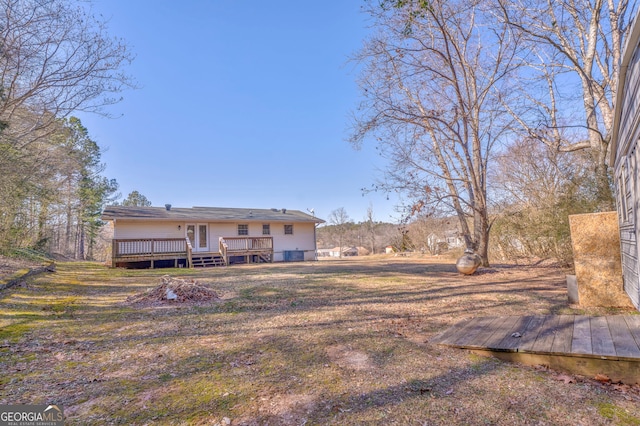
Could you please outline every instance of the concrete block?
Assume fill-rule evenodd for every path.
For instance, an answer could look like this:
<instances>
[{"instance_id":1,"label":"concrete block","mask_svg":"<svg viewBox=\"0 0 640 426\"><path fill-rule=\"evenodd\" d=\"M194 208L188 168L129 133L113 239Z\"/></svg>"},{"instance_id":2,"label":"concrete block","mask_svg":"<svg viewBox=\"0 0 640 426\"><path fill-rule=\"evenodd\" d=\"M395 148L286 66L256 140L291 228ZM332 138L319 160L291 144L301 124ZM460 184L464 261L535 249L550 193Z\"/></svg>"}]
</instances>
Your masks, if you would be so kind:
<instances>
[{"instance_id":1,"label":"concrete block","mask_svg":"<svg viewBox=\"0 0 640 426\"><path fill-rule=\"evenodd\" d=\"M568 300L570 304L579 304L579 294L578 289L577 280L575 275L566 275L567 287L568 296Z\"/></svg>"}]
</instances>

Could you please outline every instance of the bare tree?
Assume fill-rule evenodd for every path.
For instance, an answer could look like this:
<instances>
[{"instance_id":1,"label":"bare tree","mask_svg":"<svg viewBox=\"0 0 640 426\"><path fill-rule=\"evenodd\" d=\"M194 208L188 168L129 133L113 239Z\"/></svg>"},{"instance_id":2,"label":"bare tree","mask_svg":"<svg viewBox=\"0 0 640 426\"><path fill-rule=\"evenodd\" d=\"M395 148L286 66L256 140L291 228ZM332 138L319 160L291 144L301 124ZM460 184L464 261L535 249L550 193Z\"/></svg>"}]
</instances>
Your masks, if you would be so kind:
<instances>
[{"instance_id":1,"label":"bare tree","mask_svg":"<svg viewBox=\"0 0 640 426\"><path fill-rule=\"evenodd\" d=\"M94 18L85 7L86 2L70 0L0 0L0 200L0 248L9 245L33 245L35 241L44 241L45 225L57 221L64 222L55 207L64 182L59 182L62 178L81 169L71 163L74 157L64 145L63 119L75 111L105 112L101 108L119 100L118 93L134 84L122 69L133 59L124 43L107 35L104 21ZM84 206L88 209L95 203L87 199ZM69 206L84 202L68 199ZM92 212L89 221L93 223L96 212ZM97 183L89 178L86 185ZM92 192L97 189L86 187L86 191Z\"/></svg>"},{"instance_id":2,"label":"bare tree","mask_svg":"<svg viewBox=\"0 0 640 426\"><path fill-rule=\"evenodd\" d=\"M518 121L525 136L541 141L556 150L568 152L586 149L591 150L595 159L595 174L599 177L597 191L603 209L610 209L614 206L609 183L607 162L609 146L609 136L613 123L613 114L623 43L631 22L635 15L635 3L625 0L563 0L559 1L539 0L498 0L503 18L527 43L529 54L524 58L530 65L521 77L519 103L506 106Z\"/></svg>"},{"instance_id":3,"label":"bare tree","mask_svg":"<svg viewBox=\"0 0 640 426\"><path fill-rule=\"evenodd\" d=\"M496 158L493 181L496 193L495 198L501 203L500 214L495 220L492 230L492 247L498 251L503 258L526 256L543 257L552 257L568 265L572 265L572 252L568 216L573 214L593 212L599 202L596 189L598 180L592 171L593 159L588 151L581 151L573 153L559 152L555 149L530 138L516 141Z\"/></svg>"},{"instance_id":4,"label":"bare tree","mask_svg":"<svg viewBox=\"0 0 640 426\"><path fill-rule=\"evenodd\" d=\"M132 57L124 43L107 35L104 22L92 17L80 2L59 0L0 0L0 44L2 51L0 57L0 77L2 84L2 101L0 105L0 116L5 124L11 123L13 116L23 110L39 116L46 122L79 111L100 111L102 107L118 101L117 94L127 87L132 87L131 78L122 73L122 67L131 61Z\"/></svg>"},{"instance_id":5,"label":"bare tree","mask_svg":"<svg viewBox=\"0 0 640 426\"><path fill-rule=\"evenodd\" d=\"M366 231L370 245L371 250L371 254L375 254L376 233L374 217L373 206L369 205L367 209L367 213L365 219Z\"/></svg>"},{"instance_id":6,"label":"bare tree","mask_svg":"<svg viewBox=\"0 0 640 426\"><path fill-rule=\"evenodd\" d=\"M365 99L356 114L355 130L350 141L357 147L369 136L375 137L380 151L389 161L390 165L378 187L384 190L404 192L414 202L410 213L417 214L428 205L441 204L457 215L467 248L480 255L484 265L488 265L488 243L490 226L487 195L487 171L493 147L507 137L511 120L501 104L508 98L509 78L516 67L518 42L506 24L500 25L480 1L391 1L368 6L377 30L356 58L365 64L359 83Z\"/></svg>"},{"instance_id":7,"label":"bare tree","mask_svg":"<svg viewBox=\"0 0 640 426\"><path fill-rule=\"evenodd\" d=\"M328 219L328 223L334 226L334 231L337 235L339 244L339 251L340 249L339 257L342 257L343 242L351 220L343 206L339 208L334 210L330 214Z\"/></svg>"}]
</instances>

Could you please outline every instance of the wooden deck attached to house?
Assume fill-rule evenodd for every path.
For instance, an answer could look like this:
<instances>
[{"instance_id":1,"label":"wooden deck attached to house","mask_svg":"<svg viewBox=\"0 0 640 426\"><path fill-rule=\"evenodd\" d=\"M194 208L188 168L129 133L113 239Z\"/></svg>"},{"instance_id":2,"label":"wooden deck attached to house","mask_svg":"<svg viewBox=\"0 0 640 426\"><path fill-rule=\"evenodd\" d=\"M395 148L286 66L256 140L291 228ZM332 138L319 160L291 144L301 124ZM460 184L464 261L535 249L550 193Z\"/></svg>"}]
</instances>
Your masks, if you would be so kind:
<instances>
[{"instance_id":1,"label":"wooden deck attached to house","mask_svg":"<svg viewBox=\"0 0 640 426\"><path fill-rule=\"evenodd\" d=\"M112 239L112 257L111 262L112 266L125 265L138 262L148 262L152 269L157 261L169 261L175 267L182 264L188 267L199 266L222 266L237 263L254 263L273 262L274 250L272 237L219 237L219 251L198 252L193 249L192 244L188 238L155 238L133 239Z\"/></svg>"},{"instance_id":2,"label":"wooden deck attached to house","mask_svg":"<svg viewBox=\"0 0 640 426\"><path fill-rule=\"evenodd\" d=\"M532 365L544 365L553 369L562 370L591 377L600 374L608 376L612 381L630 384L640 383L640 315L623 315L595 317L576 315L547 315L535 316L480 317L461 322L448 329L431 341L444 346L468 349L479 354L492 356L509 361Z\"/></svg>"}]
</instances>

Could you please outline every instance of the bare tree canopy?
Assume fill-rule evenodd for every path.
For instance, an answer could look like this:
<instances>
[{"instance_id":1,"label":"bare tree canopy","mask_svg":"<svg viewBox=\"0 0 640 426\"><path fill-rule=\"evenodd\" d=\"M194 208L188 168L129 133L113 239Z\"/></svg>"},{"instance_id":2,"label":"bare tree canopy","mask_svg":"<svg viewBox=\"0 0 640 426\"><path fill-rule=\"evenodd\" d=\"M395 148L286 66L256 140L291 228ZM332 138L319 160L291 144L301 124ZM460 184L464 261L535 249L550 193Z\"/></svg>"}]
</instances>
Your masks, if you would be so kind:
<instances>
[{"instance_id":1,"label":"bare tree canopy","mask_svg":"<svg viewBox=\"0 0 640 426\"><path fill-rule=\"evenodd\" d=\"M412 213L416 213L430 205L444 206L457 215L467 247L481 255L484 265L488 265L489 220L487 194L487 171L493 149L508 138L512 119L501 104L509 100L510 78L518 66L518 42L506 24L499 25L491 10L481 1L399 1L370 4L368 10L374 20L375 34L371 36L357 57L365 66L359 82L364 100L355 115L355 128L351 141L356 147L373 137L381 154L389 160L389 166L378 188L389 191L400 191L413 201Z\"/></svg>"},{"instance_id":2,"label":"bare tree canopy","mask_svg":"<svg viewBox=\"0 0 640 426\"><path fill-rule=\"evenodd\" d=\"M123 72L123 67L131 63L132 55L121 40L111 38L106 32L105 23L89 14L84 4L75 1L53 0L0 0L0 82L1 86L0 109L0 119L3 125L11 127L19 116L28 114L37 118L20 132L13 131L14 137L22 137L33 132L34 127L42 129L54 120L78 111L101 111L104 106L112 104L120 100L119 94L124 88L133 87L132 79Z\"/></svg>"},{"instance_id":3,"label":"bare tree canopy","mask_svg":"<svg viewBox=\"0 0 640 426\"><path fill-rule=\"evenodd\" d=\"M343 244L345 235L351 222L351 220L344 207L340 207L332 211L329 216L328 221L329 224L334 226L333 230L334 228L338 240L340 253L338 257L342 257Z\"/></svg>"},{"instance_id":4,"label":"bare tree canopy","mask_svg":"<svg viewBox=\"0 0 640 426\"><path fill-rule=\"evenodd\" d=\"M117 182L101 176L100 149L77 118L71 117L73 112L88 111L104 113L102 108L119 100L119 94L123 89L134 86L130 77L123 72L133 58L123 42L108 35L104 21L91 15L86 2L71 0L0 0L0 200L0 250L12 247L34 247L69 252L79 258L91 257L94 243L101 225L99 218L102 206L117 191Z\"/></svg>"},{"instance_id":5,"label":"bare tree canopy","mask_svg":"<svg viewBox=\"0 0 640 426\"><path fill-rule=\"evenodd\" d=\"M528 53L523 59L528 63L527 72L520 75L518 103L505 104L517 120L524 135L540 141L559 151L591 150L595 159L594 169L599 178L598 193L604 209L610 209L613 205L609 184L607 163L609 144L609 134L612 129L614 104L624 39L635 14L635 3L628 0L563 0L559 1L537 0L498 0L502 20L521 36L526 43Z\"/></svg>"}]
</instances>

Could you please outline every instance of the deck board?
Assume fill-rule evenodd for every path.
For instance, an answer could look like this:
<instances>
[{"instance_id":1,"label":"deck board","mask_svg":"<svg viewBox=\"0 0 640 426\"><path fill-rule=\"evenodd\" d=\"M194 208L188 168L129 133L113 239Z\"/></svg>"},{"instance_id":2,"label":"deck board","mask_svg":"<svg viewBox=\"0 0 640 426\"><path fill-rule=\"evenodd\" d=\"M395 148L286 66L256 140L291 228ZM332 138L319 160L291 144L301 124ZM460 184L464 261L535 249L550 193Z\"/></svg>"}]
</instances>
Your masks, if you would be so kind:
<instances>
[{"instance_id":1,"label":"deck board","mask_svg":"<svg viewBox=\"0 0 640 426\"><path fill-rule=\"evenodd\" d=\"M483 344L494 331L490 324L497 319L492 317L483 317L485 318L480 318L475 321L471 321L467 327L466 326L463 334L462 332L456 342L457 345L461 345L473 347L482 347Z\"/></svg>"},{"instance_id":2,"label":"deck board","mask_svg":"<svg viewBox=\"0 0 640 426\"><path fill-rule=\"evenodd\" d=\"M550 316L533 316L530 320L527 326L519 344L514 349L520 348L520 350L525 351L531 351L539 335L543 328L546 321L552 317Z\"/></svg>"},{"instance_id":3,"label":"deck board","mask_svg":"<svg viewBox=\"0 0 640 426\"><path fill-rule=\"evenodd\" d=\"M574 317L570 315L559 316L557 327L554 331L554 339L551 348L551 353L561 353L570 352L573 335L574 321Z\"/></svg>"},{"instance_id":4,"label":"deck board","mask_svg":"<svg viewBox=\"0 0 640 426\"><path fill-rule=\"evenodd\" d=\"M590 319L592 339L592 349L594 354L609 356L617 356L610 330L609 329L609 325L606 317L594 317Z\"/></svg>"},{"instance_id":5,"label":"deck board","mask_svg":"<svg viewBox=\"0 0 640 426\"><path fill-rule=\"evenodd\" d=\"M432 343L459 348L463 348L485 355L491 355L502 359L533 365L543 364L554 368L587 375L606 374L614 381L620 381L626 383L640 383L640 316L628 315L593 317L578 315L540 315L530 316L483 317L466 320L453 326L431 340Z\"/></svg>"},{"instance_id":6,"label":"deck board","mask_svg":"<svg viewBox=\"0 0 640 426\"><path fill-rule=\"evenodd\" d=\"M449 345L455 344L460 335L464 334L463 330L468 326L473 323L470 318L466 320L462 321L455 324L451 327L446 330L438 336L438 344Z\"/></svg>"},{"instance_id":7,"label":"deck board","mask_svg":"<svg viewBox=\"0 0 640 426\"><path fill-rule=\"evenodd\" d=\"M526 331L530 323L534 317L532 316L525 316L521 317L516 317L516 320L511 329L507 330L502 340L499 342L498 347L499 349L508 351L517 348L520 344L522 338L526 335Z\"/></svg>"},{"instance_id":8,"label":"deck board","mask_svg":"<svg viewBox=\"0 0 640 426\"><path fill-rule=\"evenodd\" d=\"M593 352L590 319L588 316L576 315L574 321L574 328L572 342L572 349L570 353L591 355Z\"/></svg>"},{"instance_id":9,"label":"deck board","mask_svg":"<svg viewBox=\"0 0 640 426\"><path fill-rule=\"evenodd\" d=\"M629 328L630 332L634 338L636 345L640 347L640 316L625 316L624 318Z\"/></svg>"},{"instance_id":10,"label":"deck board","mask_svg":"<svg viewBox=\"0 0 640 426\"><path fill-rule=\"evenodd\" d=\"M544 326L540 331L537 338L532 347L530 351L541 353L551 353L552 349L553 341L555 337L555 333L558 326L560 320L560 316L553 316L546 319Z\"/></svg>"},{"instance_id":11,"label":"deck board","mask_svg":"<svg viewBox=\"0 0 640 426\"><path fill-rule=\"evenodd\" d=\"M619 357L640 358L640 349L634 338L624 317L618 316L609 316L607 319L615 348L616 353Z\"/></svg>"},{"instance_id":12,"label":"deck board","mask_svg":"<svg viewBox=\"0 0 640 426\"><path fill-rule=\"evenodd\" d=\"M494 333L484 342L483 346L493 350L502 350L506 349L502 343L504 339L508 339L514 331L512 331L517 325L519 317L511 316L497 321L494 329Z\"/></svg>"}]
</instances>

